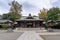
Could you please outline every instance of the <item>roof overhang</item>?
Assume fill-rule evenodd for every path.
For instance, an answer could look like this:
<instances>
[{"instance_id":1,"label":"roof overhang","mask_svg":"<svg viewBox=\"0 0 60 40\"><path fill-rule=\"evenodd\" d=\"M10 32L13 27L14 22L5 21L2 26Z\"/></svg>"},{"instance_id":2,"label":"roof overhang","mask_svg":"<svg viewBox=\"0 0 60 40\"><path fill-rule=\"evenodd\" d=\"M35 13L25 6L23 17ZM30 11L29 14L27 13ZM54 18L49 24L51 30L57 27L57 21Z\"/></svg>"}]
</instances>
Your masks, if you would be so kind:
<instances>
[{"instance_id":1,"label":"roof overhang","mask_svg":"<svg viewBox=\"0 0 60 40\"><path fill-rule=\"evenodd\" d=\"M19 21L43 21L43 19L26 19L24 20L16 20Z\"/></svg>"}]
</instances>

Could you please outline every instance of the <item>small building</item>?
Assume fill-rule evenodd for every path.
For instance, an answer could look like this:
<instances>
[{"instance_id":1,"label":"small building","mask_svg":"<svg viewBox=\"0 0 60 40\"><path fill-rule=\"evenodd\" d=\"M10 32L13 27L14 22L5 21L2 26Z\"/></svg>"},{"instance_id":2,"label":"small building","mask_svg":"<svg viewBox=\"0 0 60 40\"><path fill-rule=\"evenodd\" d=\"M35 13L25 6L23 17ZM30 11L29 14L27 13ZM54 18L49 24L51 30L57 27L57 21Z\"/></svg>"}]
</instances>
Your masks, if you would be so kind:
<instances>
[{"instance_id":1,"label":"small building","mask_svg":"<svg viewBox=\"0 0 60 40\"><path fill-rule=\"evenodd\" d=\"M12 23L12 21L7 19L3 19L3 16L0 15L0 23Z\"/></svg>"},{"instance_id":2,"label":"small building","mask_svg":"<svg viewBox=\"0 0 60 40\"><path fill-rule=\"evenodd\" d=\"M28 15L30 16L25 17L27 16L23 16L19 19L17 19L17 23L19 24L19 27L26 28L35 28L42 27L43 20L41 18L40 20L38 16L31 16L31 14Z\"/></svg>"}]
</instances>

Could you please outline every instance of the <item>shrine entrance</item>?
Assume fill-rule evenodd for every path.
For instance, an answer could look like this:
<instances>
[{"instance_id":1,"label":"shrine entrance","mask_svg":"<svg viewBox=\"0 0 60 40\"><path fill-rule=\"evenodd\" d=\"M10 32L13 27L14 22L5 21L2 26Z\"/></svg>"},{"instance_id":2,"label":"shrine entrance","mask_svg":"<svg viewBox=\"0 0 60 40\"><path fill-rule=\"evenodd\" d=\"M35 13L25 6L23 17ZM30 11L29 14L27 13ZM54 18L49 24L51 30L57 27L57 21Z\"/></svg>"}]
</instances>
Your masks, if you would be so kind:
<instances>
[{"instance_id":1,"label":"shrine entrance","mask_svg":"<svg viewBox=\"0 0 60 40\"><path fill-rule=\"evenodd\" d=\"M32 15L30 13L28 17L24 17L24 20L22 17L19 21L18 19L17 22L20 26L18 27L27 28L36 28L41 27L43 20L41 20L37 17L30 16Z\"/></svg>"},{"instance_id":2,"label":"shrine entrance","mask_svg":"<svg viewBox=\"0 0 60 40\"><path fill-rule=\"evenodd\" d=\"M29 28L33 28L33 21L27 21L26 25L28 29Z\"/></svg>"},{"instance_id":3,"label":"shrine entrance","mask_svg":"<svg viewBox=\"0 0 60 40\"><path fill-rule=\"evenodd\" d=\"M33 23L27 23L27 28L32 28L33 27Z\"/></svg>"}]
</instances>

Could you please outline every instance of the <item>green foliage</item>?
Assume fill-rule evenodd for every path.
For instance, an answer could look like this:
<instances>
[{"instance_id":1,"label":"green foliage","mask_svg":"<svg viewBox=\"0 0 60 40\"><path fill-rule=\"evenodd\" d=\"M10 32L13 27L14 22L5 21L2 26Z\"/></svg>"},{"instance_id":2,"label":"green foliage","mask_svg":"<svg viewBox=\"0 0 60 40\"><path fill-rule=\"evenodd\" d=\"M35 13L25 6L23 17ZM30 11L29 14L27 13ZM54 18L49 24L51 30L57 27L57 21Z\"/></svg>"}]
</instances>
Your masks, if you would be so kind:
<instances>
[{"instance_id":1,"label":"green foliage","mask_svg":"<svg viewBox=\"0 0 60 40\"><path fill-rule=\"evenodd\" d=\"M12 1L9 5L11 6L10 11L10 12L17 13L15 14L19 13L17 14L21 13L22 9L21 10L22 6L23 5L21 5L16 1Z\"/></svg>"},{"instance_id":2,"label":"green foliage","mask_svg":"<svg viewBox=\"0 0 60 40\"><path fill-rule=\"evenodd\" d=\"M58 8L51 8L48 12L48 20L53 20L54 21L58 20L58 14L60 13L60 9Z\"/></svg>"},{"instance_id":3,"label":"green foliage","mask_svg":"<svg viewBox=\"0 0 60 40\"><path fill-rule=\"evenodd\" d=\"M21 16L21 14L22 8L21 10L22 6L23 5L21 5L16 1L12 1L11 4L8 4L11 6L10 10L7 14L3 14L3 19L8 19L14 22L14 20L15 22L17 18L18 20Z\"/></svg>"},{"instance_id":4,"label":"green foliage","mask_svg":"<svg viewBox=\"0 0 60 40\"><path fill-rule=\"evenodd\" d=\"M10 11L8 15L9 15L9 19L13 21L16 21L17 18L18 20L21 16L22 15L18 13L21 13L22 9L21 11L22 4L21 6L17 1L11 1L13 2L9 5L11 6Z\"/></svg>"},{"instance_id":5,"label":"green foliage","mask_svg":"<svg viewBox=\"0 0 60 40\"><path fill-rule=\"evenodd\" d=\"M2 17L4 19L8 19L8 14L3 14Z\"/></svg>"},{"instance_id":6,"label":"green foliage","mask_svg":"<svg viewBox=\"0 0 60 40\"><path fill-rule=\"evenodd\" d=\"M58 20L60 20L60 14L58 17Z\"/></svg>"},{"instance_id":7,"label":"green foliage","mask_svg":"<svg viewBox=\"0 0 60 40\"><path fill-rule=\"evenodd\" d=\"M58 14L60 14L60 9L58 8L51 8L47 13L47 17L45 18L46 26L47 28L48 24L48 21L51 20L53 22L51 23L53 26L56 25L56 21L58 20Z\"/></svg>"},{"instance_id":8,"label":"green foliage","mask_svg":"<svg viewBox=\"0 0 60 40\"><path fill-rule=\"evenodd\" d=\"M17 18L18 20L21 16L21 15L13 13L9 13L8 15L8 19L9 19L14 22L14 20L15 22Z\"/></svg>"},{"instance_id":9,"label":"green foliage","mask_svg":"<svg viewBox=\"0 0 60 40\"><path fill-rule=\"evenodd\" d=\"M1 24L1 25L3 29L8 29L9 27L9 25L7 24Z\"/></svg>"}]
</instances>

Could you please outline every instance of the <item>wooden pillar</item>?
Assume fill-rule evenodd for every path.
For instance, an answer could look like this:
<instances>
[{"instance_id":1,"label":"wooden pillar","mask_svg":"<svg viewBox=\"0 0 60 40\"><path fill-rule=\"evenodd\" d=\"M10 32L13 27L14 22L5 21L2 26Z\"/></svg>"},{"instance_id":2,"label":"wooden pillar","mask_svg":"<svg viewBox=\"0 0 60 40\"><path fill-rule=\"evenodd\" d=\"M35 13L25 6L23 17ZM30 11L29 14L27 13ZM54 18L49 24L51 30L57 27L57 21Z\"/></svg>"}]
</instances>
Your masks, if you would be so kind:
<instances>
[{"instance_id":1,"label":"wooden pillar","mask_svg":"<svg viewBox=\"0 0 60 40\"><path fill-rule=\"evenodd\" d=\"M25 28L27 28L27 25L25 20Z\"/></svg>"},{"instance_id":2,"label":"wooden pillar","mask_svg":"<svg viewBox=\"0 0 60 40\"><path fill-rule=\"evenodd\" d=\"M26 24L24 20L23 25L24 29L26 26L25 27Z\"/></svg>"},{"instance_id":3,"label":"wooden pillar","mask_svg":"<svg viewBox=\"0 0 60 40\"><path fill-rule=\"evenodd\" d=\"M23 21L21 25L22 27L23 29L24 27L24 23Z\"/></svg>"},{"instance_id":4,"label":"wooden pillar","mask_svg":"<svg viewBox=\"0 0 60 40\"><path fill-rule=\"evenodd\" d=\"M36 28L38 28L39 27L39 23L37 21L36 23Z\"/></svg>"},{"instance_id":5,"label":"wooden pillar","mask_svg":"<svg viewBox=\"0 0 60 40\"><path fill-rule=\"evenodd\" d=\"M22 27L22 22L21 24L21 29Z\"/></svg>"},{"instance_id":6,"label":"wooden pillar","mask_svg":"<svg viewBox=\"0 0 60 40\"><path fill-rule=\"evenodd\" d=\"M37 25L38 23L38 27L40 27L40 23L38 21Z\"/></svg>"},{"instance_id":7,"label":"wooden pillar","mask_svg":"<svg viewBox=\"0 0 60 40\"><path fill-rule=\"evenodd\" d=\"M34 21L33 26L35 29L35 23Z\"/></svg>"},{"instance_id":8,"label":"wooden pillar","mask_svg":"<svg viewBox=\"0 0 60 40\"><path fill-rule=\"evenodd\" d=\"M38 22L38 27L40 27L40 24Z\"/></svg>"},{"instance_id":9,"label":"wooden pillar","mask_svg":"<svg viewBox=\"0 0 60 40\"><path fill-rule=\"evenodd\" d=\"M35 26L36 24L36 28L38 28L38 22L37 20Z\"/></svg>"}]
</instances>

